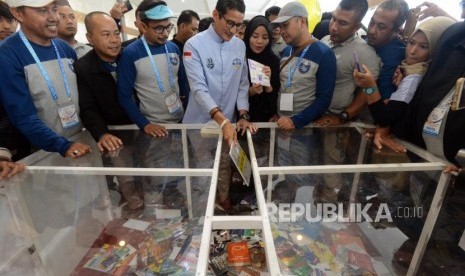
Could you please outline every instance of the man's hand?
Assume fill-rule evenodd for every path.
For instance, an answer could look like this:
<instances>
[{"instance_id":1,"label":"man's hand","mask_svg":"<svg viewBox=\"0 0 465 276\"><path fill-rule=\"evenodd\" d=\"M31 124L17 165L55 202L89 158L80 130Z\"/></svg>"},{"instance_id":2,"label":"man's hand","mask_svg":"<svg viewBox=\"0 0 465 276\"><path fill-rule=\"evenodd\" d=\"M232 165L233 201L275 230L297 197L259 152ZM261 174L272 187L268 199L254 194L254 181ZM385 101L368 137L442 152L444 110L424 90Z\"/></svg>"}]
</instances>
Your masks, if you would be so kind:
<instances>
[{"instance_id":1,"label":"man's hand","mask_svg":"<svg viewBox=\"0 0 465 276\"><path fill-rule=\"evenodd\" d=\"M327 114L329 115L325 115L318 119L314 121L314 123L315 125L320 127L323 126L334 126L342 124L342 122L339 117L336 116L331 114Z\"/></svg>"},{"instance_id":2,"label":"man's hand","mask_svg":"<svg viewBox=\"0 0 465 276\"><path fill-rule=\"evenodd\" d=\"M427 2L427 1L416 7L422 9L419 13L418 21L421 21L429 17L445 16L453 19L457 20L454 18L442 9L436 4L431 2Z\"/></svg>"},{"instance_id":3,"label":"man's hand","mask_svg":"<svg viewBox=\"0 0 465 276\"><path fill-rule=\"evenodd\" d=\"M66 152L64 157L68 157L74 159L81 157L91 152L92 152L91 148L89 145L78 142L74 142Z\"/></svg>"},{"instance_id":4,"label":"man's hand","mask_svg":"<svg viewBox=\"0 0 465 276\"><path fill-rule=\"evenodd\" d=\"M397 87L399 86L404 77L400 69L400 67L398 67L395 72L393 78L393 84Z\"/></svg>"},{"instance_id":5,"label":"man's hand","mask_svg":"<svg viewBox=\"0 0 465 276\"><path fill-rule=\"evenodd\" d=\"M243 135L245 134L247 129L249 129L253 135L254 134L257 132L258 128L256 125L244 119L240 119L237 123L237 131L240 132L241 130L241 135Z\"/></svg>"},{"instance_id":6,"label":"man's hand","mask_svg":"<svg viewBox=\"0 0 465 276\"><path fill-rule=\"evenodd\" d=\"M269 122L277 122L278 121L280 117L276 114L274 115L270 118Z\"/></svg>"},{"instance_id":7,"label":"man's hand","mask_svg":"<svg viewBox=\"0 0 465 276\"><path fill-rule=\"evenodd\" d=\"M362 65L363 70L364 68L365 73L359 72L356 70L354 70L354 75L355 81L358 87L364 88L375 87L376 85L376 81L373 76L370 70L364 65Z\"/></svg>"},{"instance_id":8,"label":"man's hand","mask_svg":"<svg viewBox=\"0 0 465 276\"><path fill-rule=\"evenodd\" d=\"M98 147L100 151L105 151L103 150L110 151L114 151L122 147L124 145L123 144L122 140L115 136L107 133L107 134L102 135L98 143Z\"/></svg>"},{"instance_id":9,"label":"man's hand","mask_svg":"<svg viewBox=\"0 0 465 276\"><path fill-rule=\"evenodd\" d=\"M230 147L233 143L237 143L237 135L236 128L228 121L222 128L223 138L228 144Z\"/></svg>"},{"instance_id":10,"label":"man's hand","mask_svg":"<svg viewBox=\"0 0 465 276\"><path fill-rule=\"evenodd\" d=\"M126 5L123 3L116 3L112 8L110 11L110 14L112 18L119 20L121 20L125 13L128 11Z\"/></svg>"},{"instance_id":11,"label":"man's hand","mask_svg":"<svg viewBox=\"0 0 465 276\"><path fill-rule=\"evenodd\" d=\"M164 126L152 124L150 123L144 127L144 131L145 133L154 137L163 137L167 135L168 133L168 132Z\"/></svg>"},{"instance_id":12,"label":"man's hand","mask_svg":"<svg viewBox=\"0 0 465 276\"><path fill-rule=\"evenodd\" d=\"M457 167L457 166L453 164L450 164L446 166L443 171L445 173L459 173L464 169Z\"/></svg>"},{"instance_id":13,"label":"man's hand","mask_svg":"<svg viewBox=\"0 0 465 276\"><path fill-rule=\"evenodd\" d=\"M24 164L20 163L16 163L8 161L0 161L0 180L1 180L13 177L15 175L24 170L25 166Z\"/></svg>"},{"instance_id":14,"label":"man's hand","mask_svg":"<svg viewBox=\"0 0 465 276\"><path fill-rule=\"evenodd\" d=\"M264 90L263 86L259 84L252 84L252 86L250 86L249 91L249 96L253 96L261 94Z\"/></svg>"},{"instance_id":15,"label":"man's hand","mask_svg":"<svg viewBox=\"0 0 465 276\"><path fill-rule=\"evenodd\" d=\"M386 127L386 128L377 127L375 135L374 140L375 145L378 149L382 149L384 145L385 146L391 149L396 152L400 153L404 153L407 151L406 148L395 141L393 136L390 133L390 129Z\"/></svg>"},{"instance_id":16,"label":"man's hand","mask_svg":"<svg viewBox=\"0 0 465 276\"><path fill-rule=\"evenodd\" d=\"M277 122L277 124L280 129L287 130L291 130L295 129L295 126L293 122L290 117L284 116L280 118L279 118Z\"/></svg>"}]
</instances>

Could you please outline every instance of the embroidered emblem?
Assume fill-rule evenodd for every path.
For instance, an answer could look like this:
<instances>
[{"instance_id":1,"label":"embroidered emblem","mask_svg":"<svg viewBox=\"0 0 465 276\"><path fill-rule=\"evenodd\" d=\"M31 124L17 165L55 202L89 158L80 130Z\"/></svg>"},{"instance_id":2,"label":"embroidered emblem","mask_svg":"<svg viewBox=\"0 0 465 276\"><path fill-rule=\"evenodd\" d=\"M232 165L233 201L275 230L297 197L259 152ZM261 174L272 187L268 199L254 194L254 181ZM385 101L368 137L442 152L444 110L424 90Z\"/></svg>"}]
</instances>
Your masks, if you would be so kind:
<instances>
[{"instance_id":1,"label":"embroidered emblem","mask_svg":"<svg viewBox=\"0 0 465 276\"><path fill-rule=\"evenodd\" d=\"M207 58L207 68L211 69L215 68L213 67L215 66L212 58Z\"/></svg>"},{"instance_id":2,"label":"embroidered emblem","mask_svg":"<svg viewBox=\"0 0 465 276\"><path fill-rule=\"evenodd\" d=\"M68 65L71 71L74 72L74 65L73 67L74 61L72 59L68 59Z\"/></svg>"},{"instance_id":3,"label":"embroidered emblem","mask_svg":"<svg viewBox=\"0 0 465 276\"><path fill-rule=\"evenodd\" d=\"M233 69L237 70L240 69L242 63L240 59L236 58L235 58L232 63L233 67Z\"/></svg>"},{"instance_id":4,"label":"embroidered emblem","mask_svg":"<svg viewBox=\"0 0 465 276\"><path fill-rule=\"evenodd\" d=\"M179 61L177 56L175 55L171 55L169 59L171 64L174 66L178 65Z\"/></svg>"},{"instance_id":5,"label":"embroidered emblem","mask_svg":"<svg viewBox=\"0 0 465 276\"><path fill-rule=\"evenodd\" d=\"M307 73L309 70L311 66L309 62L307 61L302 61L300 65L299 66L299 72L303 74Z\"/></svg>"}]
</instances>

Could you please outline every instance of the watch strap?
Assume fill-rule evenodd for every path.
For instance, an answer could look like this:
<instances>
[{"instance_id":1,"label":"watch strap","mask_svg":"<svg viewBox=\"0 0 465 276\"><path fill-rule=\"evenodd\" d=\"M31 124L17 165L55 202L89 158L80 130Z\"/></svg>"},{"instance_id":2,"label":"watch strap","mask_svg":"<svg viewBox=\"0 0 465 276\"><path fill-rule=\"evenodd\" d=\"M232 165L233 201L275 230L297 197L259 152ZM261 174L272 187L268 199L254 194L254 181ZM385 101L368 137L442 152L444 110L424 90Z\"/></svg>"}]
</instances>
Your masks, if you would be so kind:
<instances>
[{"instance_id":1,"label":"watch strap","mask_svg":"<svg viewBox=\"0 0 465 276\"><path fill-rule=\"evenodd\" d=\"M378 92L378 88L375 86L374 87L370 87L364 88L362 89L365 94L370 95L376 92L377 90Z\"/></svg>"}]
</instances>

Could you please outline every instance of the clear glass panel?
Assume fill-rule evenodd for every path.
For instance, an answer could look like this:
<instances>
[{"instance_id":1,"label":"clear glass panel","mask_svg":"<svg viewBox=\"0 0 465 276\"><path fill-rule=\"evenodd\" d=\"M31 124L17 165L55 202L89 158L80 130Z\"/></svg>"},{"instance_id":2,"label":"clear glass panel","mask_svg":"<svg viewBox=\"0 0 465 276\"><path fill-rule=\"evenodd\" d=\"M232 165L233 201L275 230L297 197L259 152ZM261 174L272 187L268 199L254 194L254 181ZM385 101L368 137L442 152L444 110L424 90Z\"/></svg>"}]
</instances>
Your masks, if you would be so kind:
<instances>
[{"instance_id":1,"label":"clear glass panel","mask_svg":"<svg viewBox=\"0 0 465 276\"><path fill-rule=\"evenodd\" d=\"M247 215L245 216L257 215L256 209L258 209L253 176L251 174L248 185L232 160L229 154L230 147L225 143L223 143L220 157L219 168L217 183L215 215ZM249 150L245 136L240 136L238 142L241 147L250 160Z\"/></svg>"},{"instance_id":2,"label":"clear glass panel","mask_svg":"<svg viewBox=\"0 0 465 276\"><path fill-rule=\"evenodd\" d=\"M138 130L113 130L109 132L122 139L124 145L122 149L118 151L110 153L106 152L100 153L92 137L86 132L81 133L78 137L78 141L92 145L93 152L83 157L76 160L64 158L57 154L39 152L40 158L33 158L29 157L24 160L29 165L52 166L74 166L97 167L152 168L213 168L214 160L218 140L218 136L205 136L201 134L199 129L189 129L185 130L186 139L183 143L183 130L177 129L171 129L166 137L158 138L151 137Z\"/></svg>"},{"instance_id":3,"label":"clear glass panel","mask_svg":"<svg viewBox=\"0 0 465 276\"><path fill-rule=\"evenodd\" d=\"M23 223L35 231L33 235L37 251L49 273L56 275L100 275L99 271L115 274L133 272L144 273L149 271L171 273L185 271L195 271L195 266L187 267L178 262L183 253L184 245L197 244L203 227L203 218L206 208L211 177L147 176L115 176L78 174L72 175L38 173L26 175L23 180L12 187L31 219ZM109 181L117 182L117 191L108 188ZM141 205L134 208L134 197L140 199ZM127 201L121 199L121 195L128 197Z\"/></svg>"},{"instance_id":4,"label":"clear glass panel","mask_svg":"<svg viewBox=\"0 0 465 276\"><path fill-rule=\"evenodd\" d=\"M372 273L379 275L404 275L410 262L405 260L406 253L398 253L410 249L409 254L413 254L431 203L440 172L424 172L317 174L281 174L271 176L273 186L271 193L264 187L274 238L274 242L282 273L287 274L310 275L310 273L341 273L345 275L362 275ZM267 181L269 176L262 176L262 180Z\"/></svg>"},{"instance_id":5,"label":"clear glass panel","mask_svg":"<svg viewBox=\"0 0 465 276\"><path fill-rule=\"evenodd\" d=\"M410 152L407 154L397 154L387 149L377 150L373 147L372 140L369 140L355 128L351 127L334 127L330 128L305 128L297 130L293 132L286 132L276 129L260 129L258 133L252 136L253 142L259 167L276 166L299 166L322 165L339 164L337 165L352 164L373 164L426 162L422 158ZM272 148L269 143L274 143Z\"/></svg>"},{"instance_id":6,"label":"clear glass panel","mask_svg":"<svg viewBox=\"0 0 465 276\"><path fill-rule=\"evenodd\" d=\"M31 257L27 252L27 245L25 244L24 237L21 236L21 232L17 230L22 225L18 225L18 221L13 219L12 210L6 196L0 194L0 219L1 223L0 230L0 275L34 275L34 264ZM32 274L26 273L27 272L32 272ZM22 274L24 272L27 274Z\"/></svg>"}]
</instances>

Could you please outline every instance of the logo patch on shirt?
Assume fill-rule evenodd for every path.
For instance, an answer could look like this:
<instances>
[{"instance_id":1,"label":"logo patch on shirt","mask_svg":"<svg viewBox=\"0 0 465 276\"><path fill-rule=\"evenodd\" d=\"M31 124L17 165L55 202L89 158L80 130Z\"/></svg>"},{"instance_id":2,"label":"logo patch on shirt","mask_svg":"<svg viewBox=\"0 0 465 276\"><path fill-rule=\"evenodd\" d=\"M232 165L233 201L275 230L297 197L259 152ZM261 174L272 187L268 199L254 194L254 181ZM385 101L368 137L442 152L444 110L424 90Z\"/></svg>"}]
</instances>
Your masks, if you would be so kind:
<instances>
[{"instance_id":1,"label":"logo patch on shirt","mask_svg":"<svg viewBox=\"0 0 465 276\"><path fill-rule=\"evenodd\" d=\"M74 65L73 67L74 61L70 59L68 59L68 65L71 71L74 72Z\"/></svg>"},{"instance_id":2,"label":"logo patch on shirt","mask_svg":"<svg viewBox=\"0 0 465 276\"><path fill-rule=\"evenodd\" d=\"M206 63L207 68L211 69L215 68L213 67L215 66L212 58L207 58L207 65Z\"/></svg>"},{"instance_id":3,"label":"logo patch on shirt","mask_svg":"<svg viewBox=\"0 0 465 276\"><path fill-rule=\"evenodd\" d=\"M174 66L178 65L179 61L177 56L173 55L169 58L171 64Z\"/></svg>"},{"instance_id":4,"label":"logo patch on shirt","mask_svg":"<svg viewBox=\"0 0 465 276\"><path fill-rule=\"evenodd\" d=\"M303 74L307 73L309 70L311 66L309 61L302 61L300 65L299 66L299 72Z\"/></svg>"},{"instance_id":5,"label":"logo patch on shirt","mask_svg":"<svg viewBox=\"0 0 465 276\"><path fill-rule=\"evenodd\" d=\"M233 69L237 70L240 69L242 63L240 59L236 58L235 58L232 63L233 67Z\"/></svg>"},{"instance_id":6,"label":"logo patch on shirt","mask_svg":"<svg viewBox=\"0 0 465 276\"><path fill-rule=\"evenodd\" d=\"M185 51L183 54L185 60L188 60L192 58L192 52L188 51Z\"/></svg>"}]
</instances>

